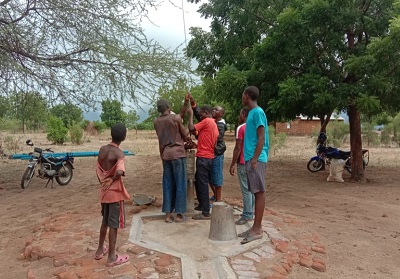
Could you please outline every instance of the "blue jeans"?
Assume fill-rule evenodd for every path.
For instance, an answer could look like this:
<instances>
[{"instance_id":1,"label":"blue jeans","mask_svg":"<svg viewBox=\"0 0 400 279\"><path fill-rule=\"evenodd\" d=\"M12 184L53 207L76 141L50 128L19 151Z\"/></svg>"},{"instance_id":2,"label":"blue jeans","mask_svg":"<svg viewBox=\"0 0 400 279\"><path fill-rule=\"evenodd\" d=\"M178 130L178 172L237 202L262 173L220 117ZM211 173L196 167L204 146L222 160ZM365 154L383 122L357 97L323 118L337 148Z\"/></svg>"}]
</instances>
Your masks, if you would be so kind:
<instances>
[{"instance_id":1,"label":"blue jeans","mask_svg":"<svg viewBox=\"0 0 400 279\"><path fill-rule=\"evenodd\" d=\"M163 163L163 201L162 212L166 213L170 213L175 210L176 213L179 214L186 212L187 208L186 200L187 198L187 185L186 162L186 158L180 158L173 160L164 160Z\"/></svg>"},{"instance_id":2,"label":"blue jeans","mask_svg":"<svg viewBox=\"0 0 400 279\"><path fill-rule=\"evenodd\" d=\"M217 156L213 159L212 174L211 181L213 186L218 187L222 186L223 184L223 169L224 159L224 155L219 155L221 156Z\"/></svg>"},{"instance_id":3,"label":"blue jeans","mask_svg":"<svg viewBox=\"0 0 400 279\"><path fill-rule=\"evenodd\" d=\"M239 164L237 164L237 170L239 181L240 186L242 194L243 206L243 212L242 217L247 220L253 219L253 214L254 210L255 200L254 194L250 192L248 187L247 180L246 168L245 165Z\"/></svg>"}]
</instances>

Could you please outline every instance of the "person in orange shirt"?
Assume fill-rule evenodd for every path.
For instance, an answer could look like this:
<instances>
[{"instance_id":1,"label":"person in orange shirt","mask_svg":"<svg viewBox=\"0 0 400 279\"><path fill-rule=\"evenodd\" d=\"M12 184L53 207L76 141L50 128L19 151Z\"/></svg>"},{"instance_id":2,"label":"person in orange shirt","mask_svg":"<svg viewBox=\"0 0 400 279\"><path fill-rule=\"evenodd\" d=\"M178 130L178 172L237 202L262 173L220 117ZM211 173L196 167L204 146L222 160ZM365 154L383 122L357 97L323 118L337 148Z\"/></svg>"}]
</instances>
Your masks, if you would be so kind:
<instances>
[{"instance_id":1,"label":"person in orange shirt","mask_svg":"<svg viewBox=\"0 0 400 279\"><path fill-rule=\"evenodd\" d=\"M193 110L190 106L187 111L189 115L188 128L192 134L198 134L198 141L196 157L196 162L195 185L196 194L199 204L197 208L201 213L191 217L196 220L210 219L209 187L209 182L211 179L214 155L214 150L219 134L217 125L212 117L212 108L208 106L203 106L200 110L200 122L194 125L193 122Z\"/></svg>"},{"instance_id":2,"label":"person in orange shirt","mask_svg":"<svg viewBox=\"0 0 400 279\"><path fill-rule=\"evenodd\" d=\"M95 260L100 260L104 255L108 253L107 266L111 267L125 263L129 261L129 255L116 255L116 249L117 233L119 228L125 228L125 219L124 200L129 200L130 196L125 188L122 178L125 174L124 153L119 147L120 143L126 139L126 128L124 124L119 123L112 126L111 130L112 142L101 147L99 151L96 172L98 178L101 186L100 191L101 212L103 217L100 232L98 248L94 256ZM103 244L109 227L109 247Z\"/></svg>"}]
</instances>

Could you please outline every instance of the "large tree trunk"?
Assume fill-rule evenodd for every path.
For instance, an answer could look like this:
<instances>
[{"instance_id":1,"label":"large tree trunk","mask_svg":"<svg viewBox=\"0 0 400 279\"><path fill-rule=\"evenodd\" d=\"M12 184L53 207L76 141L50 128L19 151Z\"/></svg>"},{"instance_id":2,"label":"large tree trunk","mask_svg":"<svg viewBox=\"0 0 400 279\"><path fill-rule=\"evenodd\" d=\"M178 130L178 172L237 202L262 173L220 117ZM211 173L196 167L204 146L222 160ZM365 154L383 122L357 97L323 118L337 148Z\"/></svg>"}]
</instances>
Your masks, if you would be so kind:
<instances>
[{"instance_id":1,"label":"large tree trunk","mask_svg":"<svg viewBox=\"0 0 400 279\"><path fill-rule=\"evenodd\" d=\"M362 144L361 127L360 114L357 109L355 105L350 105L348 111L349 120L350 128L350 135L351 157L351 168L352 172L351 175L351 179L355 181L364 182L365 180L363 164L362 151Z\"/></svg>"}]
</instances>

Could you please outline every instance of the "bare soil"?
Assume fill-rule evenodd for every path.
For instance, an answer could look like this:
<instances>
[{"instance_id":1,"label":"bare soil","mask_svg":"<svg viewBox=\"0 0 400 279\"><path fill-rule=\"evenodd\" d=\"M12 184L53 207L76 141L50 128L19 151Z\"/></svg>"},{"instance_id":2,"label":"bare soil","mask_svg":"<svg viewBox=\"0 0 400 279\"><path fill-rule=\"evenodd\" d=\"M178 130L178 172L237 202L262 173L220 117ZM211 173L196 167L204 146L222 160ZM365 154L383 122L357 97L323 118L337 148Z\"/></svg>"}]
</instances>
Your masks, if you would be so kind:
<instances>
[{"instance_id":1,"label":"bare soil","mask_svg":"<svg viewBox=\"0 0 400 279\"><path fill-rule=\"evenodd\" d=\"M310 173L306 168L306 164L315 151L313 140L306 137L288 137L284 147L271 154L267 169L267 185L266 208L297 220L304 230L317 235L326 248L326 272L321 272L296 265L285 278L344 278L400 278L400 245L400 171L400 148L370 148L370 162L366 170L367 182L362 184L349 182L350 175L343 172L344 183L326 182L330 169L316 173ZM21 189L20 182L28 161L0 159L0 200L2 216L0 220L0 262L1 278L115 278L109 273L94 277L80 270L80 277L69 277L64 265L78 265L75 258L73 262L68 255L78 255L91 254L96 246L99 226L101 220L98 201L98 183L94 172L96 157L75 158L74 178L68 186L54 185L54 189L44 187L47 181L34 178L28 189ZM127 170L125 183L129 193L155 195L160 202L162 198L161 176L162 167L158 152L157 140L154 132L139 132L129 131L127 140L121 145L122 149L136 152L135 156L126 157ZM22 144L29 137L35 144L44 148L51 147L57 152L72 151L97 151L100 146L109 142L109 130L100 135L87 136L85 143L79 146L70 145L52 146L46 139L45 134L10 135L17 139L18 153L28 152L32 149ZM228 171L234 145L233 134L227 133L228 148L225 157L223 197L229 202L240 202L241 198L237 177L230 176ZM173 260L171 269L159 278L180 278L179 261ZM129 230L125 230L118 235L119 248L123 247L127 241ZM127 221L140 209L129 204ZM36 247L32 243L42 246L40 251L27 251L27 247ZM72 238L77 245L61 245ZM93 258L78 256L82 262ZM149 252L148 256L163 257ZM138 271L144 267L134 266ZM126 245L125 249L135 249ZM0 139L6 137L3 132Z\"/></svg>"}]
</instances>

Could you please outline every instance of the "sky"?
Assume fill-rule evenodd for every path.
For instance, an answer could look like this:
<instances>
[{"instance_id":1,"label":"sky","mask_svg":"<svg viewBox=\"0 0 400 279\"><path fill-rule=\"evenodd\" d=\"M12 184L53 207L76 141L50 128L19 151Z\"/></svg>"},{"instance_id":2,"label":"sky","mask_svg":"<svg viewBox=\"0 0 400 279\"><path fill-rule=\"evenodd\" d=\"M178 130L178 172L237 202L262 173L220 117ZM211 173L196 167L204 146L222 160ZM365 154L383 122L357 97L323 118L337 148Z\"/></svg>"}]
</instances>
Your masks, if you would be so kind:
<instances>
[{"instance_id":1,"label":"sky","mask_svg":"<svg viewBox=\"0 0 400 279\"><path fill-rule=\"evenodd\" d=\"M182 0L165 0L157 10L153 9L149 10L149 17L153 24L148 21L143 21L143 27L148 35L156 40L165 47L169 47L172 49L185 44L185 33L186 35L187 43L190 39L189 30L190 27L201 27L205 30L209 30L210 21L201 17L197 11L201 4L188 3L187 0L183 0L183 6L184 14L182 11Z\"/></svg>"},{"instance_id":2,"label":"sky","mask_svg":"<svg viewBox=\"0 0 400 279\"><path fill-rule=\"evenodd\" d=\"M184 14L182 11L182 0L164 0L157 9L149 8L148 17L151 21L144 19L142 25L148 38L158 41L162 46L171 50L175 50L177 48L183 49L185 46L185 35L186 37L186 44L190 40L189 27L201 27L205 30L209 30L210 21L201 17L201 16L197 11L200 5L187 2L187 0L183 0L183 6ZM85 119L92 121L95 120L100 120L100 112L93 112L89 111L84 114ZM137 108L136 110L140 117L140 121L144 120L148 114ZM203 3L207 1L202 1Z\"/></svg>"}]
</instances>

